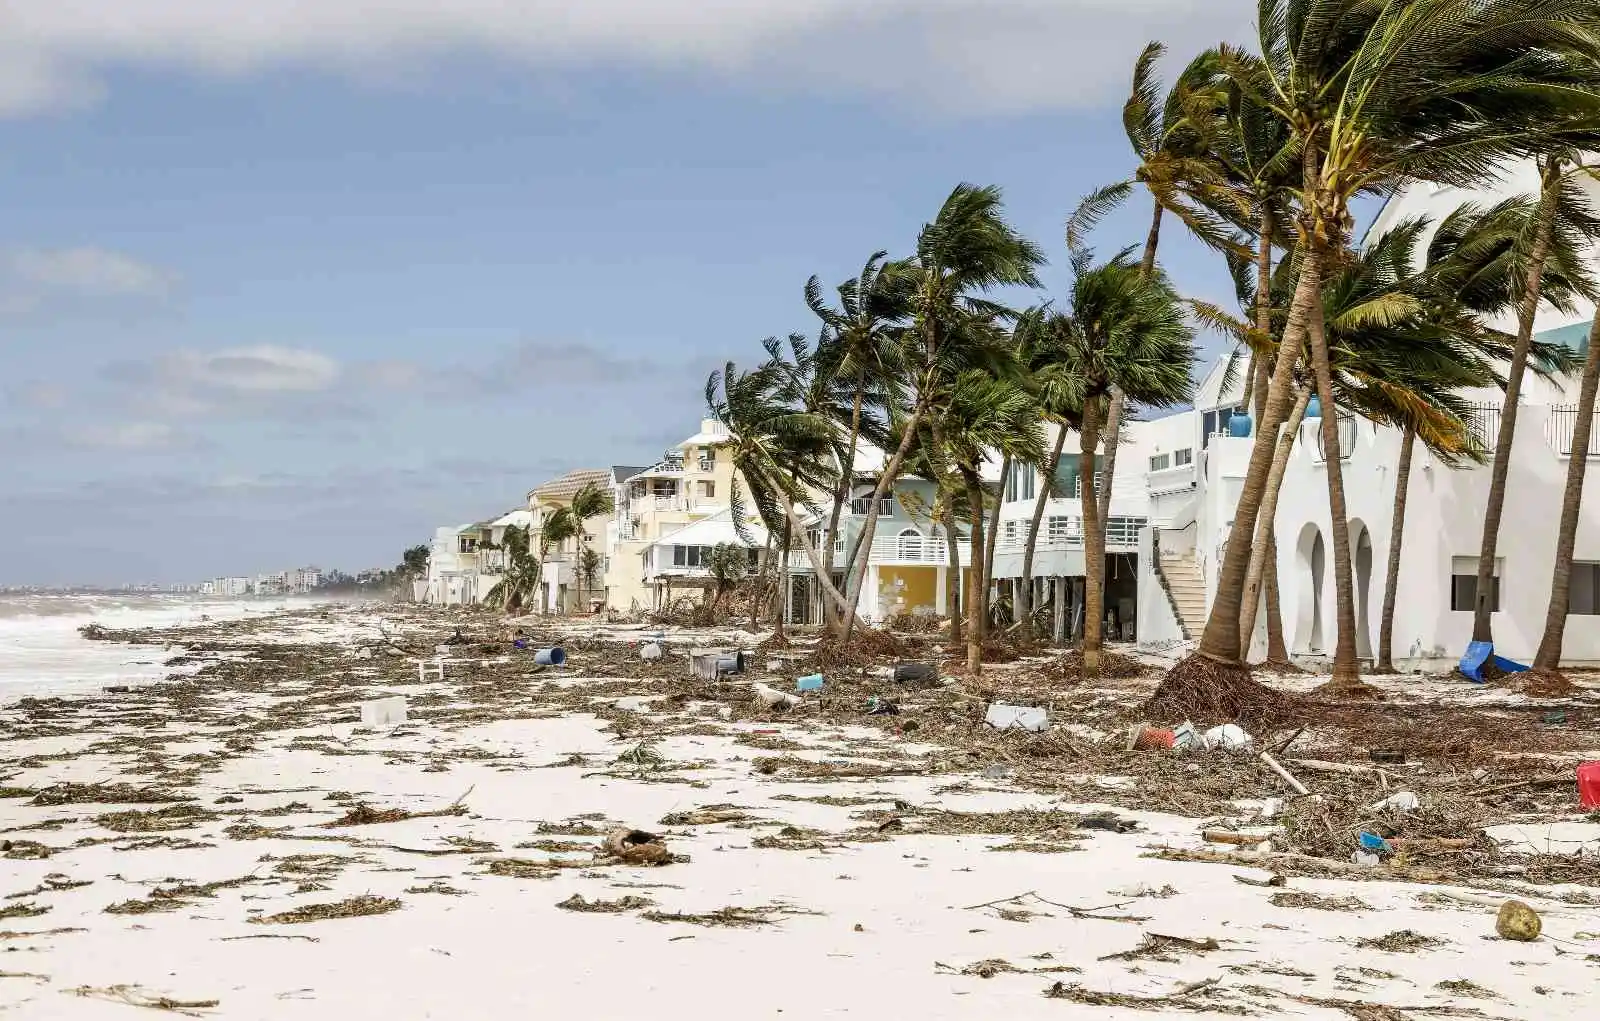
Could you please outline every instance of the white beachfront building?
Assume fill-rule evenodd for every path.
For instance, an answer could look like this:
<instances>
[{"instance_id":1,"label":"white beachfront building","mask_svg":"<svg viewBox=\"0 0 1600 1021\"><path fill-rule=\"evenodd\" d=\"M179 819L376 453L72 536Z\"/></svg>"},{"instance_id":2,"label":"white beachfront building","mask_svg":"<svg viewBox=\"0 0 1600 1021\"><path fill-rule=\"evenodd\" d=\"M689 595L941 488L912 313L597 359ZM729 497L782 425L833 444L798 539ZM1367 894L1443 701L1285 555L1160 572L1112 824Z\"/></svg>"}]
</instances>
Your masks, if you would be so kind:
<instances>
[{"instance_id":1,"label":"white beachfront building","mask_svg":"<svg viewBox=\"0 0 1600 1021\"><path fill-rule=\"evenodd\" d=\"M1107 552L1107 613L1125 638L1129 600L1135 605L1132 635L1143 648L1165 648L1198 638L1212 599L1254 440L1240 385L1225 388L1222 363L1204 378L1193 410L1129 425L1118 457ZM1441 670L1456 663L1470 639L1478 557L1490 467L1447 468L1419 445L1414 454L1408 494L1393 641L1397 668ZM1526 663L1537 649L1548 605L1556 531L1576 416L1577 379L1546 381L1529 374L1523 386L1498 547L1494 629L1498 654ZM1307 418L1293 450L1277 511L1278 568L1285 637L1291 656L1313 662L1331 655L1336 633L1330 519L1319 419ZM1359 418L1343 417L1339 429L1356 604L1358 657L1370 658L1376 649L1392 523L1400 432ZM1577 540L1564 653L1567 665L1600 665L1600 471L1585 479L1584 508ZM1068 497L1050 500L1035 567L1036 600L1060 608L1074 634L1082 584L1081 506L1071 477L1063 478ZM1473 193L1423 183L1390 200L1372 227L1373 237L1403 218L1425 215L1436 221L1467 200L1489 203L1537 187L1532 168L1521 168L1493 190ZM1003 583L1020 575L1020 549L1041 477L1028 472L1007 484L996 576ZM1537 337L1586 352L1594 309L1586 306L1566 315L1545 307L1537 322ZM1492 389L1465 395L1476 407L1471 426L1489 450L1497 440L1504 394ZM1265 655L1265 619L1260 614L1253 642L1255 656ZM1600 427L1596 431L1586 456L1600 458ZM1511 317L1492 325L1514 332ZM1077 465L1064 462L1062 474L1072 476ZM1585 185L1598 201L1600 187Z\"/></svg>"}]
</instances>

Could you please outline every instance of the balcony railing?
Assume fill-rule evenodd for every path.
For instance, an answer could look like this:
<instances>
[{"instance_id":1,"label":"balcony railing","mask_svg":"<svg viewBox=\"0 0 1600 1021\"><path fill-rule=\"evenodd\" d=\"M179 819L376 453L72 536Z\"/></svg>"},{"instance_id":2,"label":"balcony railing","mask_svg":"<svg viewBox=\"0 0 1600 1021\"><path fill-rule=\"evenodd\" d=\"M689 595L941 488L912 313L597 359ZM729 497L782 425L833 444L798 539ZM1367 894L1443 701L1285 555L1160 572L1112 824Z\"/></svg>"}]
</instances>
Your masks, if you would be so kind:
<instances>
[{"instance_id":1,"label":"balcony railing","mask_svg":"<svg viewBox=\"0 0 1600 1021\"><path fill-rule=\"evenodd\" d=\"M1042 524L1037 546L1038 550L1061 551L1082 550L1084 546L1084 532L1082 519L1074 516L1052 516ZM1136 549L1140 532L1147 526L1147 518L1113 517L1107 522L1106 547L1108 551L1122 552ZM996 544L997 552L1018 553L1025 551L1027 541L1028 521L1010 521L1004 523L1002 532Z\"/></svg>"},{"instance_id":2,"label":"balcony railing","mask_svg":"<svg viewBox=\"0 0 1600 1021\"><path fill-rule=\"evenodd\" d=\"M1551 406L1547 426L1547 438L1552 446L1561 456L1570 457L1573 453L1575 428L1579 419L1577 407L1572 405ZM1600 457L1600 412L1594 412L1591 419L1591 429L1586 454L1588 458Z\"/></svg>"},{"instance_id":3,"label":"balcony railing","mask_svg":"<svg viewBox=\"0 0 1600 1021\"><path fill-rule=\"evenodd\" d=\"M1108 478L1104 472L1096 472L1094 478L1095 491L1097 495L1104 493ZM1074 479L1074 483L1069 494L1071 498L1082 499L1083 493L1083 480L1080 476Z\"/></svg>"},{"instance_id":4,"label":"balcony railing","mask_svg":"<svg viewBox=\"0 0 1600 1021\"><path fill-rule=\"evenodd\" d=\"M1352 417L1340 415L1338 426L1338 438L1340 453L1340 460L1348 460L1354 451L1357 434L1357 421ZM1310 427L1302 439L1312 450L1315 463L1325 463L1325 453L1323 446L1320 420L1314 420L1307 423Z\"/></svg>"},{"instance_id":5,"label":"balcony railing","mask_svg":"<svg viewBox=\"0 0 1600 1021\"><path fill-rule=\"evenodd\" d=\"M1496 448L1501 422L1502 406L1490 404L1481 404L1470 407L1464 417L1464 421L1472 437L1486 450L1492 450Z\"/></svg>"},{"instance_id":6,"label":"balcony railing","mask_svg":"<svg viewBox=\"0 0 1600 1021\"><path fill-rule=\"evenodd\" d=\"M873 539L869 562L875 564L917 564L948 565L950 558L950 549L945 537L903 536L878 536ZM956 552L962 565L970 564L970 543L958 540Z\"/></svg>"},{"instance_id":7,"label":"balcony railing","mask_svg":"<svg viewBox=\"0 0 1600 1021\"><path fill-rule=\"evenodd\" d=\"M872 503L871 497L852 499L850 506L850 514L858 516L865 516L869 513ZM880 517L893 516L895 512L895 501L891 498L884 498L878 502L879 507L878 512Z\"/></svg>"}]
</instances>

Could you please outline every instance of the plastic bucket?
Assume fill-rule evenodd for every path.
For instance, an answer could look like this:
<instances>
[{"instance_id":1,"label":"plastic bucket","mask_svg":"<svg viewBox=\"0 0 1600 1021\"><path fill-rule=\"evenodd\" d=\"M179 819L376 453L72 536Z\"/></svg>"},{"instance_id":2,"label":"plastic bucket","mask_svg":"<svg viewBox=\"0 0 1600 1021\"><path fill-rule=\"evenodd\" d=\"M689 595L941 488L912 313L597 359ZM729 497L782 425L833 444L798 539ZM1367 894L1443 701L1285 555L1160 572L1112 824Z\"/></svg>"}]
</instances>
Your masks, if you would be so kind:
<instances>
[{"instance_id":1,"label":"plastic bucket","mask_svg":"<svg viewBox=\"0 0 1600 1021\"><path fill-rule=\"evenodd\" d=\"M547 665L559 667L564 665L566 661L566 655L564 649L558 646L537 650L535 654L535 663L542 665Z\"/></svg>"},{"instance_id":2,"label":"plastic bucket","mask_svg":"<svg viewBox=\"0 0 1600 1021\"><path fill-rule=\"evenodd\" d=\"M801 691L812 691L821 689L824 683L824 679L823 675L819 673L800 677L796 681L796 690Z\"/></svg>"},{"instance_id":3,"label":"plastic bucket","mask_svg":"<svg viewBox=\"0 0 1600 1021\"><path fill-rule=\"evenodd\" d=\"M1577 776L1580 799L1582 806L1589 808L1600 808L1600 761L1593 761L1580 764L1577 768Z\"/></svg>"}]
</instances>

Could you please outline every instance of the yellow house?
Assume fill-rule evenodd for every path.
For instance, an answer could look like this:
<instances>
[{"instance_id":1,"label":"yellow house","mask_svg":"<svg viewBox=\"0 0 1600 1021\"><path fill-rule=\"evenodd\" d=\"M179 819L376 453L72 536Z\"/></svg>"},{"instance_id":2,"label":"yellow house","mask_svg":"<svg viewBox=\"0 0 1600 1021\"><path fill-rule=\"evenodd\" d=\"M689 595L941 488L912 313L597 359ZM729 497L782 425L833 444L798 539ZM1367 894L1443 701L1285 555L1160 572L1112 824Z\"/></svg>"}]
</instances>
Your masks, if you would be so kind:
<instances>
[{"instance_id":1,"label":"yellow house","mask_svg":"<svg viewBox=\"0 0 1600 1021\"><path fill-rule=\"evenodd\" d=\"M702 420L699 431L668 450L659 463L614 479L616 511L606 530L607 567L605 577L606 607L628 613L658 607L663 590L653 551L670 534L728 512L734 472L729 451L718 448L732 438L726 426L716 420ZM617 470L613 476L622 476L626 470Z\"/></svg>"}]
</instances>

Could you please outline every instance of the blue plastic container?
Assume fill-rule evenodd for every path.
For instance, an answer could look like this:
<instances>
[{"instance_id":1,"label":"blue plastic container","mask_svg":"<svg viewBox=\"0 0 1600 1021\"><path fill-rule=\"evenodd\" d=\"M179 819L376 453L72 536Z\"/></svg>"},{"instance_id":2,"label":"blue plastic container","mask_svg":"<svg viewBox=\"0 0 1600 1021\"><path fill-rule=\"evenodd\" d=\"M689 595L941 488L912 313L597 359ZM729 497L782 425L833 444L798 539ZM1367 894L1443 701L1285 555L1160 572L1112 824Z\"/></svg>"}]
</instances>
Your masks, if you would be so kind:
<instances>
[{"instance_id":1,"label":"blue plastic container","mask_svg":"<svg viewBox=\"0 0 1600 1021\"><path fill-rule=\"evenodd\" d=\"M1251 436L1253 431L1253 418L1247 414L1235 414L1229 419L1228 428L1229 436L1235 438L1247 438Z\"/></svg>"},{"instance_id":2,"label":"blue plastic container","mask_svg":"<svg viewBox=\"0 0 1600 1021\"><path fill-rule=\"evenodd\" d=\"M537 650L535 654L535 663L542 665L547 665L559 667L564 665L566 661L566 654L562 647L557 646L549 648Z\"/></svg>"},{"instance_id":3,"label":"blue plastic container","mask_svg":"<svg viewBox=\"0 0 1600 1021\"><path fill-rule=\"evenodd\" d=\"M823 686L824 682L824 678L822 674L815 674L799 677L796 681L796 690L801 691L809 691L820 690Z\"/></svg>"},{"instance_id":4,"label":"blue plastic container","mask_svg":"<svg viewBox=\"0 0 1600 1021\"><path fill-rule=\"evenodd\" d=\"M1319 396L1313 395L1308 402L1304 417L1306 420L1316 419L1320 419L1322 415Z\"/></svg>"}]
</instances>

